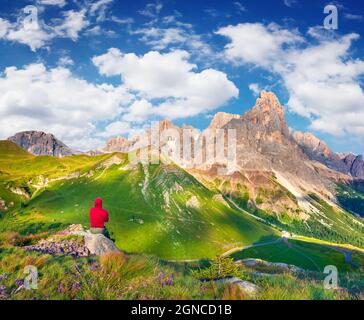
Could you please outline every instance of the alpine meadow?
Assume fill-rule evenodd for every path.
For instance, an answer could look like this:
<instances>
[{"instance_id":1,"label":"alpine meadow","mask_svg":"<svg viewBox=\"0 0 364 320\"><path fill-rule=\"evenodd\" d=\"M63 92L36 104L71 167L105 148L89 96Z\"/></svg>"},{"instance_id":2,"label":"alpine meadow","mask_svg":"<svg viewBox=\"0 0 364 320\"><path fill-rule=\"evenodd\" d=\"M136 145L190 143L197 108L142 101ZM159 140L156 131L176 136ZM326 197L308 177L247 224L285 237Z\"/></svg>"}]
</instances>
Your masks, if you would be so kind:
<instances>
[{"instance_id":1,"label":"alpine meadow","mask_svg":"<svg viewBox=\"0 0 364 320\"><path fill-rule=\"evenodd\" d=\"M364 300L364 162L363 158L364 108L363 76L364 70L362 30L364 6L354 1L327 2L285 1L134 1L126 6L114 0L45 0L17 1L3 0L0 8L0 300L209 300ZM169 311L139 304L129 313L165 317ZM226 315L232 309L218 310Z\"/></svg>"}]
</instances>

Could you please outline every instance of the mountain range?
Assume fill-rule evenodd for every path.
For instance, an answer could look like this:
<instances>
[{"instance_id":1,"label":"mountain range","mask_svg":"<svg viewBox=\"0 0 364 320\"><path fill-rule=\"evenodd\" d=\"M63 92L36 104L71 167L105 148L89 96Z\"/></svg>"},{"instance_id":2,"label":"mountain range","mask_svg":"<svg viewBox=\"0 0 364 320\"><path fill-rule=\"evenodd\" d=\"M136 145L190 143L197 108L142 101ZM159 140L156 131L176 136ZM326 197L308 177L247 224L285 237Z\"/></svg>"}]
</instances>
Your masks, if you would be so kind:
<instances>
[{"instance_id":1,"label":"mountain range","mask_svg":"<svg viewBox=\"0 0 364 320\"><path fill-rule=\"evenodd\" d=\"M87 222L87 210L94 197L102 196L113 214L111 229L117 237L117 244L124 250L151 253L170 258L201 258L231 249L232 245L239 243L247 245L277 236L282 231L339 243L344 243L364 247L364 225L361 217L364 211L363 157L350 154L335 154L325 143L309 133L292 132L286 123L284 110L276 96L270 92L262 92L254 107L242 115L223 113L217 113L206 130L201 132L189 126L178 127L166 119L158 123L160 139L157 151L160 160L157 164L152 161L133 163L126 154L145 152L151 161L154 157L152 145L153 133L150 129L130 139L121 136L110 140L103 149L79 155L52 135L34 131L19 133L0 144L0 153L4 156L0 163L0 210L9 218L9 225L29 229L36 221L46 229L55 227L59 224ZM206 156L211 150L215 154L227 138L231 129L235 131L236 143L234 152L236 156L232 167L224 157L213 161L206 161ZM204 161L197 161L197 153L192 150L190 158L182 158L176 145L185 139L186 130L191 132L192 146L200 144ZM211 131L221 129L223 133L222 140L211 138ZM7 212L19 211L20 215L7 216ZM229 153L229 146L222 148L224 155Z\"/></svg>"},{"instance_id":2,"label":"mountain range","mask_svg":"<svg viewBox=\"0 0 364 320\"><path fill-rule=\"evenodd\" d=\"M244 158L245 166L252 154L259 153L265 158L272 154L273 149L279 150L283 146L287 146L291 151L299 147L305 156L312 161L320 162L328 168L358 179L364 179L364 163L363 156L350 153L334 153L325 142L308 132L291 132L286 123L283 109L274 93L263 91L255 106L244 115L231 114L220 112L213 117L208 129L236 129L239 135L238 144L240 158ZM46 155L58 157L70 156L82 153L73 150L51 134L38 131L23 131L15 134L7 139L34 155ZM86 152L86 154L94 155L111 152L128 152L134 148L140 138L136 137L130 140L122 136L118 136L109 140L103 149ZM160 130L175 129L195 129L191 126L179 128L167 120L159 122ZM274 168L274 162L271 158L269 167ZM244 149L248 149L248 158L246 153ZM266 163L266 158L261 160Z\"/></svg>"},{"instance_id":3,"label":"mountain range","mask_svg":"<svg viewBox=\"0 0 364 320\"><path fill-rule=\"evenodd\" d=\"M266 188L272 178L277 179L279 183L286 188L298 199L299 205L309 211L309 207L305 199L305 194L312 192L322 194L326 200L335 202L336 186L331 182L349 184L364 180L364 162L362 156L349 153L335 153L331 151L327 144L310 133L292 132L286 123L284 110L273 92L262 92L254 107L243 115L232 114L220 112L214 116L208 128L204 132L199 132L191 126L184 125L180 128L168 120L164 120L158 123L160 151L170 147L176 137L163 137L163 133L173 129L178 132L179 140L183 142L183 129L189 129L196 141L203 140L204 155L209 148L216 152L218 141L211 142L209 129L222 129L225 133L230 129L234 129L236 133L236 165L232 174L221 174L224 180L234 180L237 174L242 176L238 178L246 181L250 192L256 197L261 186L253 181L257 179L266 180ZM8 139L34 155L46 155L60 157L71 156L78 153L67 146L51 134L35 131L28 131L18 133ZM129 140L121 136L109 140L103 149L85 153L94 156L99 154L116 152L129 153L136 149L151 147L151 134L149 128L143 134L136 136ZM193 158L189 161L178 158L172 158L177 164L197 175L207 176L210 180L217 177L227 165L222 161L204 161L197 163ZM298 208L292 203L284 203L294 211ZM275 189L272 185L268 188Z\"/></svg>"}]
</instances>

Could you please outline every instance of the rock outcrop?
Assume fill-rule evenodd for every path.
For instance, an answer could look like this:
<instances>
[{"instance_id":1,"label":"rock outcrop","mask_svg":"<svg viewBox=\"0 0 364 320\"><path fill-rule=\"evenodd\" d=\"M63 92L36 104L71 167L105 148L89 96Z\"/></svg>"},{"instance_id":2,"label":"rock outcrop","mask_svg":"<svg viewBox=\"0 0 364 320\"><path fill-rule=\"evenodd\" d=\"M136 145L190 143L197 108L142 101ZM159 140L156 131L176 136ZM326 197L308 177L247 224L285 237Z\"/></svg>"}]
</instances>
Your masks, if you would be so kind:
<instances>
[{"instance_id":1,"label":"rock outcrop","mask_svg":"<svg viewBox=\"0 0 364 320\"><path fill-rule=\"evenodd\" d=\"M278 139L280 135L287 137L289 136L289 130L285 120L285 115L284 110L275 94L271 92L265 92L263 91L260 96L257 100L255 105L252 109L245 113L243 117L243 121L247 123L253 129L256 134L258 130L262 134L261 137L265 137L271 135Z\"/></svg>"},{"instance_id":2,"label":"rock outcrop","mask_svg":"<svg viewBox=\"0 0 364 320\"><path fill-rule=\"evenodd\" d=\"M339 155L331 151L327 144L321 140L311 133L294 132L293 136L295 140L303 149L306 154L310 159L318 161L322 163L331 169L347 174L348 172L348 167L342 160Z\"/></svg>"},{"instance_id":3,"label":"rock outcrop","mask_svg":"<svg viewBox=\"0 0 364 320\"><path fill-rule=\"evenodd\" d=\"M105 237L104 235L100 234L95 234L87 233L84 238L85 240L85 246L87 247L91 254L96 255L103 255L110 252L120 252L120 251L111 240Z\"/></svg>"},{"instance_id":4,"label":"rock outcrop","mask_svg":"<svg viewBox=\"0 0 364 320\"><path fill-rule=\"evenodd\" d=\"M364 180L364 163L362 155L355 155L351 153L335 153L330 149L326 143L321 140L311 133L294 132L293 137L298 144L303 150L308 157L312 160L318 161L326 166L331 169L342 173L350 175L355 178Z\"/></svg>"},{"instance_id":5,"label":"rock outcrop","mask_svg":"<svg viewBox=\"0 0 364 320\"><path fill-rule=\"evenodd\" d=\"M238 120L242 118L242 116L241 115L225 113L226 112L218 112L213 118L209 126L210 129L217 129L221 128L234 119Z\"/></svg>"},{"instance_id":6,"label":"rock outcrop","mask_svg":"<svg viewBox=\"0 0 364 320\"><path fill-rule=\"evenodd\" d=\"M268 268L272 268L273 271L283 273L288 272L297 273L301 273L305 272L305 270L294 265L291 265L283 263L279 263L269 262L264 260L258 259L248 258L250 259L245 259L241 261L243 264L249 267L254 268L264 267L265 269Z\"/></svg>"},{"instance_id":7,"label":"rock outcrop","mask_svg":"<svg viewBox=\"0 0 364 320\"><path fill-rule=\"evenodd\" d=\"M78 224L70 225L70 226L64 230L58 233L58 235L64 235L62 236L72 235L83 236L84 240L84 245L87 249L90 254L95 255L102 255L111 252L121 252L115 245L113 241L107 238L101 234L93 234L88 231L84 231L82 225Z\"/></svg>"},{"instance_id":8,"label":"rock outcrop","mask_svg":"<svg viewBox=\"0 0 364 320\"><path fill-rule=\"evenodd\" d=\"M186 203L186 206L190 208L198 209L200 208L200 204L196 196L192 196Z\"/></svg>"},{"instance_id":9,"label":"rock outcrop","mask_svg":"<svg viewBox=\"0 0 364 320\"><path fill-rule=\"evenodd\" d=\"M233 278L228 278L214 281L217 283L220 283L226 285L226 284L235 285L239 288L241 292L250 296L251 297L253 297L257 295L261 289L258 286L251 282L240 279L236 277L231 277Z\"/></svg>"},{"instance_id":10,"label":"rock outcrop","mask_svg":"<svg viewBox=\"0 0 364 320\"><path fill-rule=\"evenodd\" d=\"M111 240L100 234L93 234L89 231L85 231L81 224L74 224L69 226L65 229L56 233L57 234L51 236L46 239L40 240L37 244L24 247L25 250L30 251L34 251L46 254L57 255L68 255L76 258L79 257L86 257L92 255L96 255L100 256L112 252L120 252L120 251ZM77 237L77 239L72 239L72 237Z\"/></svg>"},{"instance_id":11,"label":"rock outcrop","mask_svg":"<svg viewBox=\"0 0 364 320\"><path fill-rule=\"evenodd\" d=\"M74 151L62 142L56 138L53 134L48 134L43 132L37 131L25 131L17 133L13 136L9 137L8 140L13 142L19 146L23 149L34 155L42 155L60 157L75 155L77 152Z\"/></svg>"},{"instance_id":12,"label":"rock outcrop","mask_svg":"<svg viewBox=\"0 0 364 320\"><path fill-rule=\"evenodd\" d=\"M352 176L356 178L364 180L364 163L363 156L361 155L355 155L351 153L341 153L337 155L341 158L347 169L351 175Z\"/></svg>"},{"instance_id":13,"label":"rock outcrop","mask_svg":"<svg viewBox=\"0 0 364 320\"><path fill-rule=\"evenodd\" d=\"M103 150L105 152L128 152L131 147L133 143L124 137L121 136L108 140Z\"/></svg>"}]
</instances>

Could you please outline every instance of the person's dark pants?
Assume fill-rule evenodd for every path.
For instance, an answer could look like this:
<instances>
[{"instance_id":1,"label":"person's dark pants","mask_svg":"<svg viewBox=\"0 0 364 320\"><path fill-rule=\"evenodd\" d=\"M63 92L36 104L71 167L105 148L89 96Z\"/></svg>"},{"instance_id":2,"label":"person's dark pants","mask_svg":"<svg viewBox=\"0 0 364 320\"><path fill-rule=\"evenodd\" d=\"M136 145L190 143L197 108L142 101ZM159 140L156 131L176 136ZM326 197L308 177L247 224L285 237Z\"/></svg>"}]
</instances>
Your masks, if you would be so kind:
<instances>
[{"instance_id":1,"label":"person's dark pants","mask_svg":"<svg viewBox=\"0 0 364 320\"><path fill-rule=\"evenodd\" d=\"M110 239L110 235L108 230L106 229L108 228L90 228L90 232L93 234L102 234L109 239Z\"/></svg>"}]
</instances>

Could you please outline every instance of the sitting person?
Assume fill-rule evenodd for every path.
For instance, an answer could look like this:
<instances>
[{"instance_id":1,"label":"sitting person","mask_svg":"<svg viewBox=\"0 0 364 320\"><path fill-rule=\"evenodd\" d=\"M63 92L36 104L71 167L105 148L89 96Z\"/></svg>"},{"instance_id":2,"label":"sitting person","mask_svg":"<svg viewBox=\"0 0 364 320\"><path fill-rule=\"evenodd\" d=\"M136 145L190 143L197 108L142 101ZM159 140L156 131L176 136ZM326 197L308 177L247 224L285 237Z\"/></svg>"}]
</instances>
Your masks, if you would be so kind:
<instances>
[{"instance_id":1,"label":"sitting person","mask_svg":"<svg viewBox=\"0 0 364 320\"><path fill-rule=\"evenodd\" d=\"M109 232L108 231L105 226L105 223L109 221L109 218L108 211L102 208L102 199L100 198L96 198L94 202L94 207L90 209L90 229L91 233L96 234L102 234L108 238L110 238Z\"/></svg>"}]
</instances>

